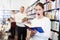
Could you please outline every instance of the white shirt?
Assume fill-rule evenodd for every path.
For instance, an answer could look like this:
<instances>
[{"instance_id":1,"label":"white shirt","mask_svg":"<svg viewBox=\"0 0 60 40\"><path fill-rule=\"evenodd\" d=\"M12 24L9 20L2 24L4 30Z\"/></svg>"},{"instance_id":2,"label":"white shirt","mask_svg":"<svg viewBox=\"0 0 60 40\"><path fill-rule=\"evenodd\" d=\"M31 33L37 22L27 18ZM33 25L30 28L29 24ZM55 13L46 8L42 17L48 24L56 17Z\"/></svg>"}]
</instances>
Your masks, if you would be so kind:
<instances>
[{"instance_id":1,"label":"white shirt","mask_svg":"<svg viewBox=\"0 0 60 40\"><path fill-rule=\"evenodd\" d=\"M50 20L46 17L45 17L41 19L36 18L31 21L32 26L29 27L42 27L42 28L44 31L44 33L40 33L38 32L29 40L48 40L49 36L50 38L50 34L51 30L50 32L51 28L51 24Z\"/></svg>"},{"instance_id":2,"label":"white shirt","mask_svg":"<svg viewBox=\"0 0 60 40\"><path fill-rule=\"evenodd\" d=\"M13 18L16 18L14 17L15 15L15 14L11 14L12 19Z\"/></svg>"},{"instance_id":3,"label":"white shirt","mask_svg":"<svg viewBox=\"0 0 60 40\"><path fill-rule=\"evenodd\" d=\"M26 26L22 23L22 19L26 17L26 14L24 13L20 13L20 12L16 14L15 17L16 25L21 27L25 27Z\"/></svg>"},{"instance_id":4,"label":"white shirt","mask_svg":"<svg viewBox=\"0 0 60 40\"><path fill-rule=\"evenodd\" d=\"M15 22L15 14L11 14L11 16L14 20L11 22Z\"/></svg>"}]
</instances>

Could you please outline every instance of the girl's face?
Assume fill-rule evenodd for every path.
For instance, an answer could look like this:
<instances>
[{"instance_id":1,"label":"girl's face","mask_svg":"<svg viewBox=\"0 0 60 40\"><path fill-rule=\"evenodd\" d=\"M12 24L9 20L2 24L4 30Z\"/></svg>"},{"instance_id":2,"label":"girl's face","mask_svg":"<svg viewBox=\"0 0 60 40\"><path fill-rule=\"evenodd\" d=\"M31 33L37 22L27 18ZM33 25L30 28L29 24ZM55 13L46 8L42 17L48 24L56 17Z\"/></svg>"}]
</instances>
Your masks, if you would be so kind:
<instances>
[{"instance_id":1,"label":"girl's face","mask_svg":"<svg viewBox=\"0 0 60 40\"><path fill-rule=\"evenodd\" d=\"M43 14L44 9L40 6L38 5L34 8L36 9L36 13L38 16L42 16Z\"/></svg>"}]
</instances>

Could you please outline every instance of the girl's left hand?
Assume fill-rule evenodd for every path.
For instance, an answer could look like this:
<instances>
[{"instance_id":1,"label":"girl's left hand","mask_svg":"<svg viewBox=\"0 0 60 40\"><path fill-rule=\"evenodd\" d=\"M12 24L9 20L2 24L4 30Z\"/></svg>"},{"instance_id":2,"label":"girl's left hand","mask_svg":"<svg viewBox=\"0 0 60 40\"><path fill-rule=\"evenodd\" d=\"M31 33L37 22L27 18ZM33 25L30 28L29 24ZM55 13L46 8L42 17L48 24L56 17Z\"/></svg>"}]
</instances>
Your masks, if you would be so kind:
<instances>
[{"instance_id":1,"label":"girl's left hand","mask_svg":"<svg viewBox=\"0 0 60 40\"><path fill-rule=\"evenodd\" d=\"M37 32L36 30L31 30L31 34L30 35L31 37L35 35Z\"/></svg>"}]
</instances>

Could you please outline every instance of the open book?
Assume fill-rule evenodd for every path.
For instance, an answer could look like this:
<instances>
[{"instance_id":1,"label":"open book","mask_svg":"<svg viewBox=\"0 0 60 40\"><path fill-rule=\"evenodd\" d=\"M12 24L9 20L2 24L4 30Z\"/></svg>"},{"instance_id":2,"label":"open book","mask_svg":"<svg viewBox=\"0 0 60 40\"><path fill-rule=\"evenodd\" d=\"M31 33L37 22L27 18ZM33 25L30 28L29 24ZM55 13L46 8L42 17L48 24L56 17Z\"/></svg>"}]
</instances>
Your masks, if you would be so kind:
<instances>
[{"instance_id":1,"label":"open book","mask_svg":"<svg viewBox=\"0 0 60 40\"><path fill-rule=\"evenodd\" d=\"M32 30L36 30L40 33L44 33L44 29L43 31L42 27L35 27L37 26L33 27L31 25L27 24L25 25L29 27L28 28Z\"/></svg>"},{"instance_id":2,"label":"open book","mask_svg":"<svg viewBox=\"0 0 60 40\"><path fill-rule=\"evenodd\" d=\"M40 33L44 33L43 29L41 28L43 27L34 27L29 29L34 30L36 30Z\"/></svg>"}]
</instances>

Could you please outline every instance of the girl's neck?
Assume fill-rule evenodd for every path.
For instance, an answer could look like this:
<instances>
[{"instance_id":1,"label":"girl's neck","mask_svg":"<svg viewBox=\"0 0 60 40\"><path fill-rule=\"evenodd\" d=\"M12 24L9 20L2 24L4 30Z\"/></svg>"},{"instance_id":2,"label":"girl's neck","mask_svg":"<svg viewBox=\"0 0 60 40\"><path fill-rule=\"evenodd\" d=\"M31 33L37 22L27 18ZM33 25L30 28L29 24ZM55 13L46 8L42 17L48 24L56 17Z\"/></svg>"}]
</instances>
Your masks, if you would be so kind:
<instances>
[{"instance_id":1,"label":"girl's neck","mask_svg":"<svg viewBox=\"0 0 60 40\"><path fill-rule=\"evenodd\" d=\"M39 18L37 19L41 19L45 16L42 15L37 17Z\"/></svg>"}]
</instances>

